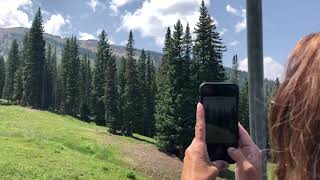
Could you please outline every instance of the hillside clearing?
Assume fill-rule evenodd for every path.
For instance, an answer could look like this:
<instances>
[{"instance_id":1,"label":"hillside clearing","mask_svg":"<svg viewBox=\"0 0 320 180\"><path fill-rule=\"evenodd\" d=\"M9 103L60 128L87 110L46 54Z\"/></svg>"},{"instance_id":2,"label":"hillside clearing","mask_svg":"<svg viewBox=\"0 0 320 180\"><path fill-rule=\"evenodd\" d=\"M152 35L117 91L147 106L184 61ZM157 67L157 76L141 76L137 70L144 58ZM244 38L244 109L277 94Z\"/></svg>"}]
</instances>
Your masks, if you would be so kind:
<instances>
[{"instance_id":1,"label":"hillside clearing","mask_svg":"<svg viewBox=\"0 0 320 180\"><path fill-rule=\"evenodd\" d=\"M133 138L121 136L117 136L106 133L106 128L82 122L69 116L59 115L53 113L14 106L0 106L0 179L179 179L181 171L182 163L178 158L170 156L159 151L155 145L154 139L135 134ZM233 177L228 173L226 177ZM234 165L229 168L234 170ZM268 172L270 179L271 171Z\"/></svg>"},{"instance_id":2,"label":"hillside clearing","mask_svg":"<svg viewBox=\"0 0 320 180\"><path fill-rule=\"evenodd\" d=\"M158 151L154 144L153 139L137 135L133 138L112 135L106 132L105 128L79 121L69 116L65 116L43 111L33 110L16 106L0 106L0 179L178 179L180 175L181 163L177 158L171 157Z\"/></svg>"}]
</instances>

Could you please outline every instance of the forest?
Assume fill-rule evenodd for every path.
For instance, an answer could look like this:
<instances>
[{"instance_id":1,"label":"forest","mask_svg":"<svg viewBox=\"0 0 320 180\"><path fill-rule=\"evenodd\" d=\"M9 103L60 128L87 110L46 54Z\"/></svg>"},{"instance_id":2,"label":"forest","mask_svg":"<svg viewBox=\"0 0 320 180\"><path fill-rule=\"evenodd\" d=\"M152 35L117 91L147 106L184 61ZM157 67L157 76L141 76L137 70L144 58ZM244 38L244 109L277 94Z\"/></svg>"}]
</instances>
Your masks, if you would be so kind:
<instances>
[{"instance_id":1,"label":"forest","mask_svg":"<svg viewBox=\"0 0 320 180\"><path fill-rule=\"evenodd\" d=\"M248 81L240 82L240 73L237 55L233 56L231 72L227 72L223 64L223 54L227 49L213 19L210 15L204 2L202 1L199 18L194 30L190 29L188 23L184 28L179 19L171 30L168 26L166 33L160 66L156 67L154 62L148 51L142 50L139 58L135 58L135 44L133 32L129 32L126 48L126 55L122 57L120 63L116 63L116 58L112 52L106 31L102 30L100 34L95 58L93 62L86 54L80 54L78 41L75 36L67 39L63 47L61 59L58 60L56 48L45 41L41 9L39 8L33 20L31 28L24 36L23 45L20 49L16 40L12 40L8 58L0 57L0 98L9 103L73 116L83 121L101 126L105 126L110 133L117 135L131 136L135 133L154 138L159 149L182 158L193 137L195 120L195 110L199 94L198 89L201 82L214 82L227 81L240 85L239 120L245 128L249 127ZM265 87L266 99L265 103L267 107L279 84L278 78L273 85ZM193 32L195 39L191 36Z\"/></svg>"}]
</instances>

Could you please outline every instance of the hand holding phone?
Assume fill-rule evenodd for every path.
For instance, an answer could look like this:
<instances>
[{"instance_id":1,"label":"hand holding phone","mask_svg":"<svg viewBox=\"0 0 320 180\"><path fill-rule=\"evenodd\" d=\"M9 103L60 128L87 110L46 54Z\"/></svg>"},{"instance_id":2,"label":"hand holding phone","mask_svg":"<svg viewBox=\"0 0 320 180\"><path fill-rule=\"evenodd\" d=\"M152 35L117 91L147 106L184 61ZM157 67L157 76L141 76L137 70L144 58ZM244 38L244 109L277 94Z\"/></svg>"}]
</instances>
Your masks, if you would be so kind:
<instances>
[{"instance_id":1,"label":"hand holding phone","mask_svg":"<svg viewBox=\"0 0 320 180\"><path fill-rule=\"evenodd\" d=\"M228 83L215 83L207 82L200 85L200 102L204 105L206 128L206 143L209 156L211 161L219 160L223 160L229 163L236 163L229 156L227 151L228 147L238 147L239 132L238 127L238 113L239 93L239 89L237 85Z\"/></svg>"}]
</instances>

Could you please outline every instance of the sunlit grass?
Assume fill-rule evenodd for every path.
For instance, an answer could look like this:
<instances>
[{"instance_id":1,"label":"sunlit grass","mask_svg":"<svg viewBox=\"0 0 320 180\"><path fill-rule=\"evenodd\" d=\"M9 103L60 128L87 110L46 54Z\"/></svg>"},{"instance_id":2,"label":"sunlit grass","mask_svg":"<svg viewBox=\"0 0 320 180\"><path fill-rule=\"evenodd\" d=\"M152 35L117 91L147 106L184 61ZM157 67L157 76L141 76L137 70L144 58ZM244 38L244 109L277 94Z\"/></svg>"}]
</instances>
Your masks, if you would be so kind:
<instances>
[{"instance_id":1,"label":"sunlit grass","mask_svg":"<svg viewBox=\"0 0 320 180\"><path fill-rule=\"evenodd\" d=\"M0 106L0 179L146 179L147 177L129 167L121 158L117 151L116 147L104 143L104 138L106 130L104 127L99 127L92 124L85 123L68 116L59 115L48 112L33 110L16 106Z\"/></svg>"}]
</instances>

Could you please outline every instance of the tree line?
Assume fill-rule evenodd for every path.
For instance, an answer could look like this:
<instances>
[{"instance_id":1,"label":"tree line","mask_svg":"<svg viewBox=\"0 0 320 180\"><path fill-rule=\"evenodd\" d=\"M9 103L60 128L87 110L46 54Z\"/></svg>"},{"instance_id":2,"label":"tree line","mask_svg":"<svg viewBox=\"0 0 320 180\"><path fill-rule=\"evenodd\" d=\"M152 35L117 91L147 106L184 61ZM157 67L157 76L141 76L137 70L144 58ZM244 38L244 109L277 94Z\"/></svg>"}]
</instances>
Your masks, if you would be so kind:
<instances>
[{"instance_id":1,"label":"tree line","mask_svg":"<svg viewBox=\"0 0 320 180\"><path fill-rule=\"evenodd\" d=\"M130 31L126 48L126 55L122 57L119 64L116 63L116 58L111 50L107 34L104 30L100 33L96 53L96 58L93 65L87 55L80 55L78 42L75 36L66 40L63 49L60 63L58 63L56 48L45 42L43 35L42 17L40 7L36 14L29 32L25 35L22 48L19 49L17 42L13 40L6 63L0 56L0 96L17 104L37 109L44 109L77 117L86 122L94 122L98 125L107 126L110 133L131 136L135 133L156 138L158 147L162 150L182 157L193 137L196 104L199 96L198 88L201 83L207 81L225 81L229 79L235 84L239 84L239 76L237 55L233 59L233 69L230 77L227 77L222 61L223 52L227 50L213 20L210 15L203 0L200 7L200 17L193 32L196 38L192 38L189 24L184 28L179 19L172 30L168 27L165 36L162 59L158 69L154 67L154 62L149 53L143 50L138 59L134 59L134 39L132 31ZM248 85L247 80L242 87L240 95L240 121L248 128Z\"/></svg>"}]
</instances>

